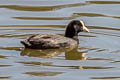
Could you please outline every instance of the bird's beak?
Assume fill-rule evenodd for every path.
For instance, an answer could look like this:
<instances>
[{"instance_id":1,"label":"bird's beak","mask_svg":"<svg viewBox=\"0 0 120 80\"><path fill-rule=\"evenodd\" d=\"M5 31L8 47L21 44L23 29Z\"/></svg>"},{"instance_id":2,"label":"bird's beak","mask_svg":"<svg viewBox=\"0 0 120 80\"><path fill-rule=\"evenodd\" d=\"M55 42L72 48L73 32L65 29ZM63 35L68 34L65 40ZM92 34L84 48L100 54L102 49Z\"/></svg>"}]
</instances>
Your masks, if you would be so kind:
<instances>
[{"instance_id":1,"label":"bird's beak","mask_svg":"<svg viewBox=\"0 0 120 80\"><path fill-rule=\"evenodd\" d=\"M83 31L85 32L89 32L89 29L87 27L83 26Z\"/></svg>"},{"instance_id":2,"label":"bird's beak","mask_svg":"<svg viewBox=\"0 0 120 80\"><path fill-rule=\"evenodd\" d=\"M83 32L89 32L88 28L86 27L85 26L85 25L83 21L80 21L81 25L82 23L83 28Z\"/></svg>"}]
</instances>

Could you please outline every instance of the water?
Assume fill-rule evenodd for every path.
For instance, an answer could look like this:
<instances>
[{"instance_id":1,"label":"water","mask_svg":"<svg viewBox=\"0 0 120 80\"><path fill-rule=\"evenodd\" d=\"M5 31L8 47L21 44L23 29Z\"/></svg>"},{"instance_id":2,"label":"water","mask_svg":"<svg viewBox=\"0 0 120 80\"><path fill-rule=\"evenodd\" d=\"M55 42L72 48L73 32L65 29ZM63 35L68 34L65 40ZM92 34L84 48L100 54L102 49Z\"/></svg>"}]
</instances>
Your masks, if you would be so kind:
<instances>
[{"instance_id":1,"label":"water","mask_svg":"<svg viewBox=\"0 0 120 80\"><path fill-rule=\"evenodd\" d=\"M119 47L120 27L119 29L120 23L120 0L105 0L107 1L101 0L59 0L6 0L0 0L0 72L1 70L0 77L1 80L22 80L20 79L27 80L48 80L46 79L53 80L108 80L119 80L120 78L120 51ZM90 31L90 33L79 33L79 40L80 42L79 47L69 51L57 50L38 50L24 49L23 51L23 45L19 42L33 34L54 33L64 35L64 33L66 26L70 21L76 19L83 20Z\"/></svg>"}]
</instances>

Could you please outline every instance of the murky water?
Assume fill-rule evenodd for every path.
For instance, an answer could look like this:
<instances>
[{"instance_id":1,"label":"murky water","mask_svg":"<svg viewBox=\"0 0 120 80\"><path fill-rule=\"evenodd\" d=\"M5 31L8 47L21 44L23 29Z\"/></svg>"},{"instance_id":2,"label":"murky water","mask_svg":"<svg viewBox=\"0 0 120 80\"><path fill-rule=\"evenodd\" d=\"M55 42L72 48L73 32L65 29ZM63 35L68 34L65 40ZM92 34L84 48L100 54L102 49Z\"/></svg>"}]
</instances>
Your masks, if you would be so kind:
<instances>
[{"instance_id":1,"label":"murky water","mask_svg":"<svg viewBox=\"0 0 120 80\"><path fill-rule=\"evenodd\" d=\"M78 0L41 0L0 0L0 79L3 80L45 80L49 79L50 80L105 80L120 80L120 44L120 0ZM65 28L68 23L74 19L83 20L88 28L90 29L90 33L79 33L79 40L80 42L79 47L69 51L57 50L39 50L23 49L23 45L20 44L20 41L33 34L54 33L64 35Z\"/></svg>"}]
</instances>

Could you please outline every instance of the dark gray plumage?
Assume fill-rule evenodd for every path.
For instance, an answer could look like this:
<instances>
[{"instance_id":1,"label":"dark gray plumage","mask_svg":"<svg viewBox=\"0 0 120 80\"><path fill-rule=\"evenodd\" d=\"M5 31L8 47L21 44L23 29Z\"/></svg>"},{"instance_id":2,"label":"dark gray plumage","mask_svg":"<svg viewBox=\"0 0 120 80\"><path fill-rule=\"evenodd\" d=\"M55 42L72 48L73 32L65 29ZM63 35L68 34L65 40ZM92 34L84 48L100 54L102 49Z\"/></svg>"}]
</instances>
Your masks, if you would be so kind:
<instances>
[{"instance_id":1,"label":"dark gray plumage","mask_svg":"<svg viewBox=\"0 0 120 80\"><path fill-rule=\"evenodd\" d=\"M72 21L71 21L68 25L66 29L65 36L63 36L55 34L40 34L31 36L27 39L23 41L20 42L25 46L25 48L40 49L48 49L63 48L69 48L77 46L78 42L78 33L84 31L88 32L88 30L85 26L83 22L84 21L74 20Z\"/></svg>"}]
</instances>

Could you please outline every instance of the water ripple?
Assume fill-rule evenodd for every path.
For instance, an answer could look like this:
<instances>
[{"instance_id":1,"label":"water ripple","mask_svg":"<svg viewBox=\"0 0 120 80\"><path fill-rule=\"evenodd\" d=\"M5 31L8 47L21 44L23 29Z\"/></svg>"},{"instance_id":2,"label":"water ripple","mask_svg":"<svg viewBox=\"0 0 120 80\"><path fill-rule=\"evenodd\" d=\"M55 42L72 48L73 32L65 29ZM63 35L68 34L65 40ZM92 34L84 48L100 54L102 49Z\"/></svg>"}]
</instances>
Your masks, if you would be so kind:
<instances>
[{"instance_id":1,"label":"water ripple","mask_svg":"<svg viewBox=\"0 0 120 80\"><path fill-rule=\"evenodd\" d=\"M8 76L4 76L6 77L0 77L1 80L6 79L10 79L12 77Z\"/></svg>"},{"instance_id":2,"label":"water ripple","mask_svg":"<svg viewBox=\"0 0 120 80\"><path fill-rule=\"evenodd\" d=\"M74 7L81 6L88 5L88 3L77 3L75 4L68 4L64 5L50 6L27 6L13 5L1 5L0 8L5 8L14 10L25 11L51 11L55 10L53 11L65 8Z\"/></svg>"},{"instance_id":3,"label":"water ripple","mask_svg":"<svg viewBox=\"0 0 120 80\"><path fill-rule=\"evenodd\" d=\"M62 74L64 72L38 72L34 71L36 72L26 72L25 74L31 75L34 76L55 76L59 74Z\"/></svg>"},{"instance_id":4,"label":"water ripple","mask_svg":"<svg viewBox=\"0 0 120 80\"><path fill-rule=\"evenodd\" d=\"M93 77L90 79L120 79L120 77L118 76L115 77L115 76L111 77Z\"/></svg>"},{"instance_id":5,"label":"water ripple","mask_svg":"<svg viewBox=\"0 0 120 80\"><path fill-rule=\"evenodd\" d=\"M111 30L120 31L120 28L113 28L107 27L95 26L87 26L91 29L98 29L107 30Z\"/></svg>"},{"instance_id":6,"label":"water ripple","mask_svg":"<svg viewBox=\"0 0 120 80\"><path fill-rule=\"evenodd\" d=\"M68 17L13 17L11 18L22 20L70 20L80 17L106 17L111 18L120 19L120 17L118 16L110 16L102 14L94 13L73 13L72 16Z\"/></svg>"},{"instance_id":7,"label":"water ripple","mask_svg":"<svg viewBox=\"0 0 120 80\"><path fill-rule=\"evenodd\" d=\"M87 1L88 3L93 4L120 4L120 1Z\"/></svg>"}]
</instances>

